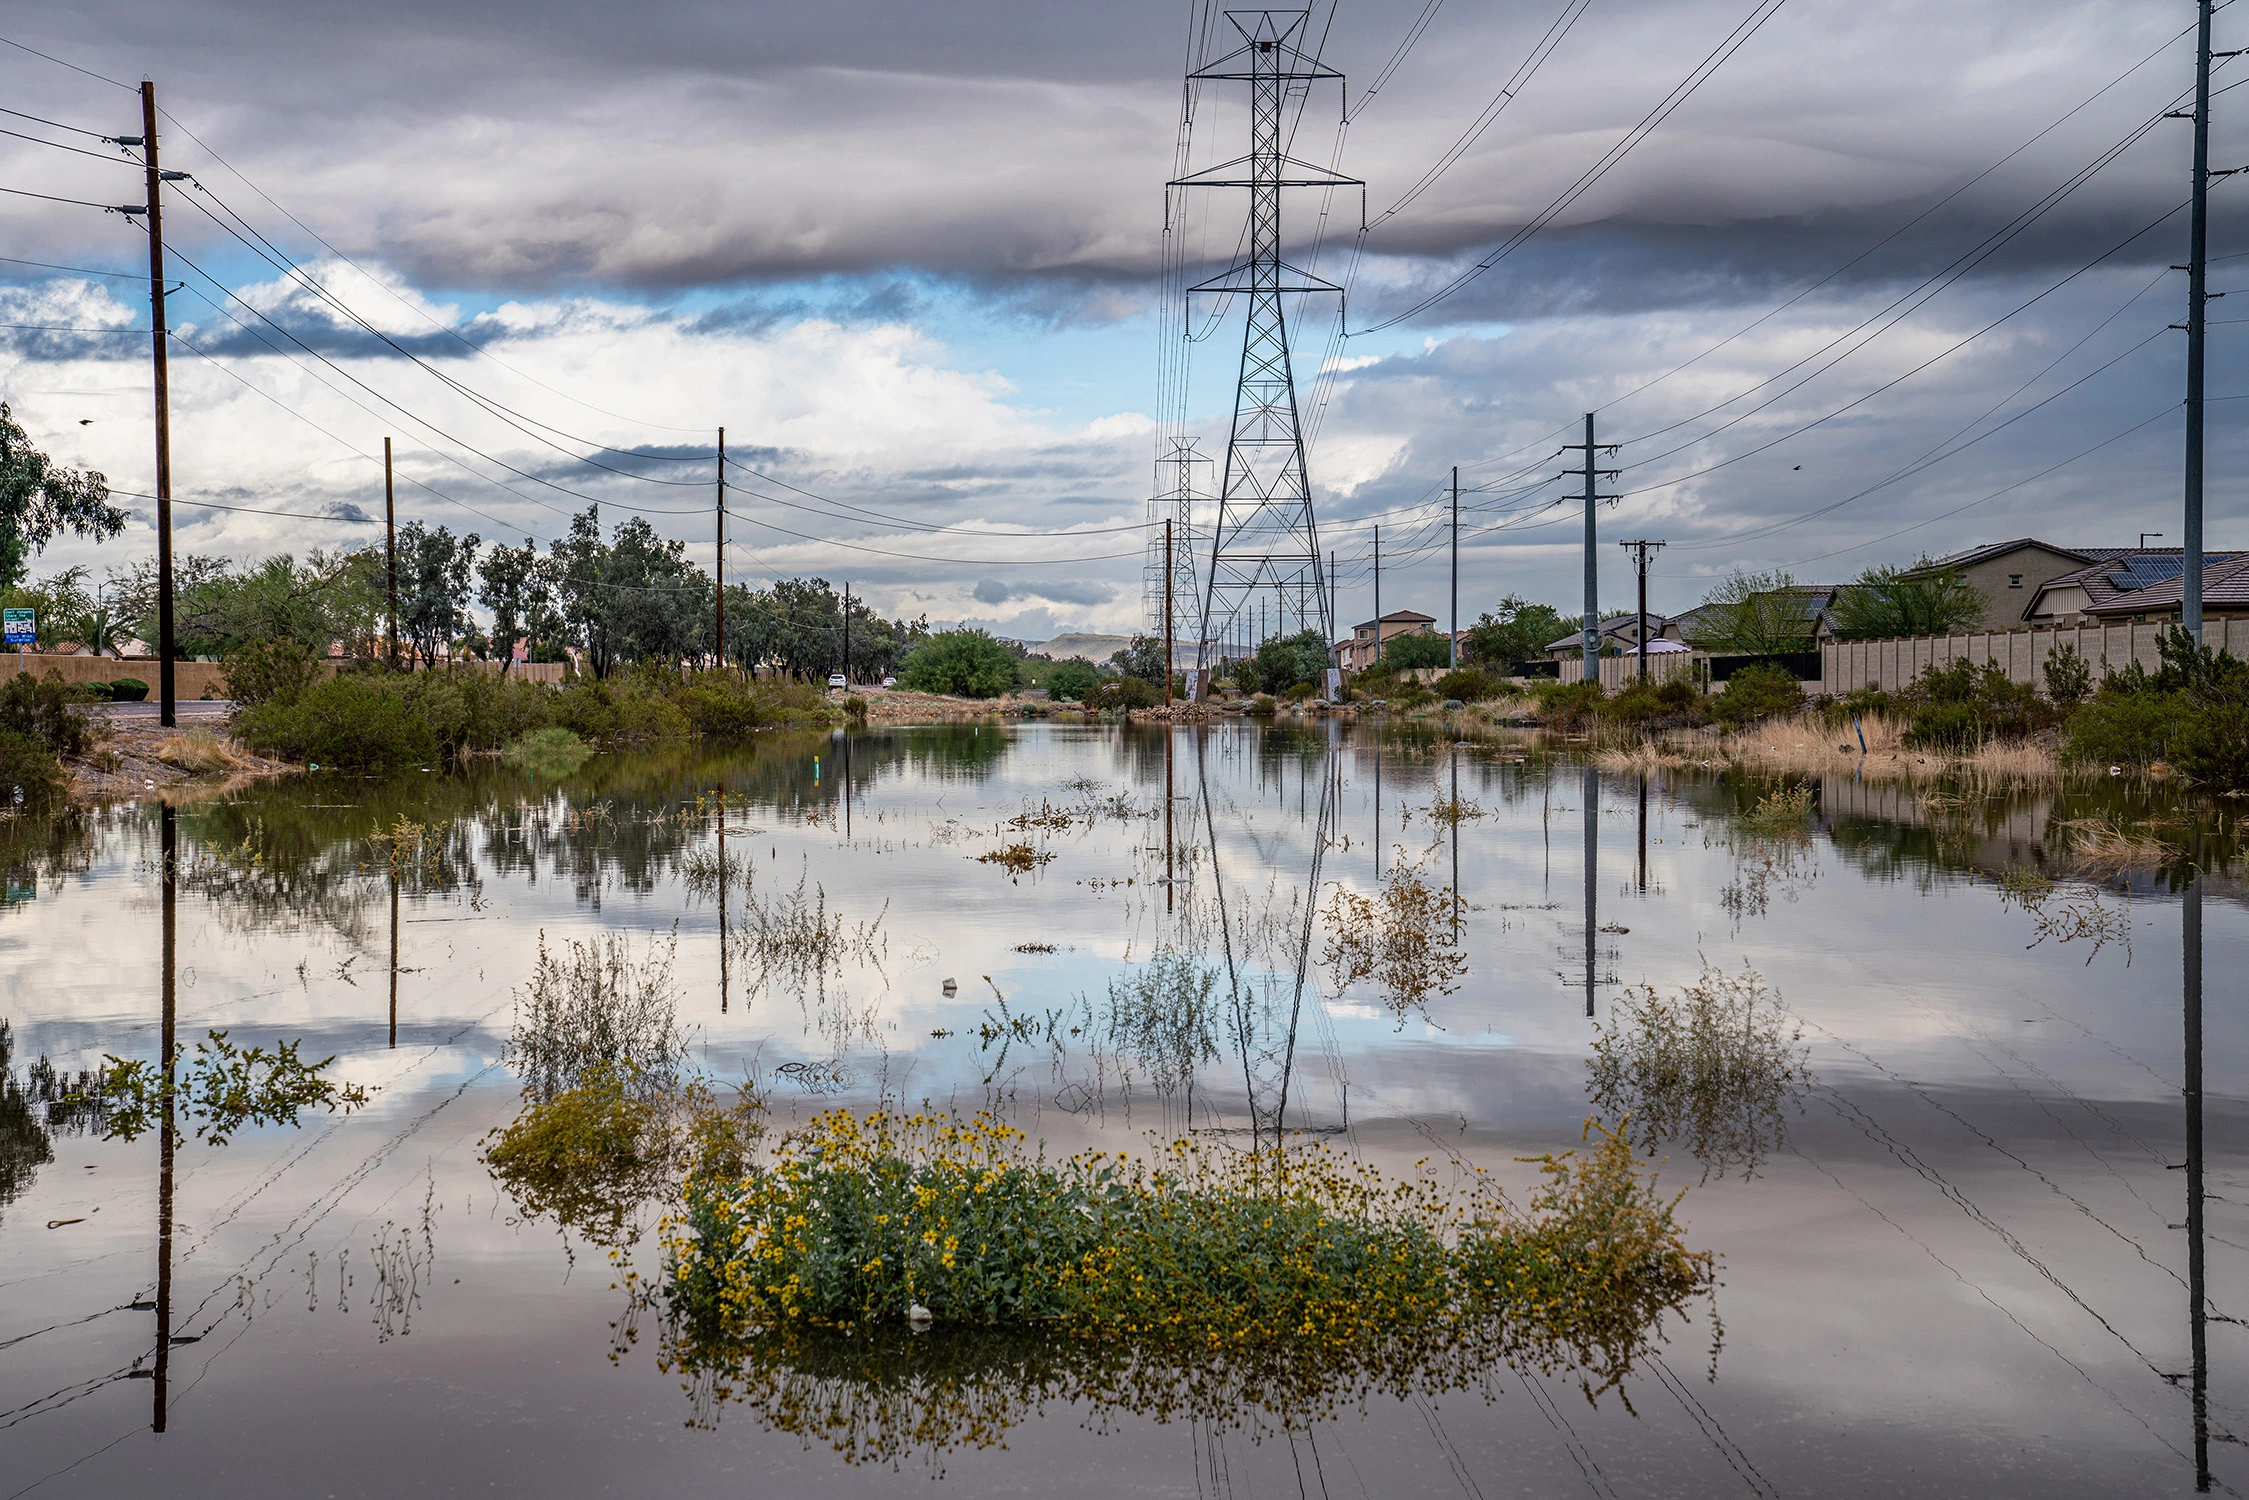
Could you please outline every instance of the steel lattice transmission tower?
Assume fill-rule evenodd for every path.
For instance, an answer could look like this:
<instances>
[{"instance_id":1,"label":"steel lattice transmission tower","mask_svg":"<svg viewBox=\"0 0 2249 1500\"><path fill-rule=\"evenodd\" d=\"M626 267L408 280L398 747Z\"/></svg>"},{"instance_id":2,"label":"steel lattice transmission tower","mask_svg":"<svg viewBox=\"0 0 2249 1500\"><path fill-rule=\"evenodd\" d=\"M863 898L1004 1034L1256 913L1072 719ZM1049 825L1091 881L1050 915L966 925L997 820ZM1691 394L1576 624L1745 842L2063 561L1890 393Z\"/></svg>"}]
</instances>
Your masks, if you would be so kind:
<instances>
[{"instance_id":1,"label":"steel lattice transmission tower","mask_svg":"<svg viewBox=\"0 0 2249 1500\"><path fill-rule=\"evenodd\" d=\"M1211 643L1261 589L1271 589L1279 602L1310 590L1325 641L1334 641L1333 605L1320 549L1295 394L1283 298L1290 293L1342 292L1336 285L1289 265L1281 257L1281 189L1292 187L1364 186L1361 182L1285 155L1283 106L1315 81L1344 77L1300 49L1309 11L1226 11L1244 46L1189 75L1196 80L1245 80L1250 86L1251 151L1246 155L1172 182L1169 186L1247 188L1251 194L1245 259L1187 292L1245 296L1248 306L1237 393L1196 633L1199 666Z\"/></svg>"},{"instance_id":2,"label":"steel lattice transmission tower","mask_svg":"<svg viewBox=\"0 0 2249 1500\"><path fill-rule=\"evenodd\" d=\"M1202 602L1194 561L1193 506L1205 494L1196 483L1196 467L1209 465L1213 461L1198 450L1196 438L1173 438L1171 450L1156 461L1154 493L1149 502L1150 553L1144 569L1144 595L1150 634L1161 636L1164 628L1167 580L1164 575L1164 521L1174 522L1169 588L1174 637L1182 642L1201 639L1200 610Z\"/></svg>"}]
</instances>

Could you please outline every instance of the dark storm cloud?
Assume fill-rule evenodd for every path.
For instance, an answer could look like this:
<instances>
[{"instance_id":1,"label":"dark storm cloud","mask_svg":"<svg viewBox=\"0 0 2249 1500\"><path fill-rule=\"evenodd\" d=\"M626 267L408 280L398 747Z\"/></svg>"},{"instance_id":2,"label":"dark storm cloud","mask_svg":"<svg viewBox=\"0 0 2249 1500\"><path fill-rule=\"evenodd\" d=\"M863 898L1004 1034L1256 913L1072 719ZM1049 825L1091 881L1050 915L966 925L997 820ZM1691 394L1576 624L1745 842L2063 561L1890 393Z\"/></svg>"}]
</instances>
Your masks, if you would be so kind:
<instances>
[{"instance_id":1,"label":"dark storm cloud","mask_svg":"<svg viewBox=\"0 0 2249 1500\"><path fill-rule=\"evenodd\" d=\"M219 0L188 8L93 0L14 12L18 34L121 79L152 69L182 121L347 247L404 268L420 285L537 290L576 284L679 287L903 268L961 278L1032 316L1083 316L1088 286L1134 287L1155 267L1190 12L1080 3L749 5L299 7L266 0ZM2183 46L2115 82L2184 25L2184 13L2123 4L1794 1L1528 253L1447 306L1451 319L1710 300L1835 259L2016 149L2108 84L2112 89L1946 210L1951 228L1862 272L1896 275L2005 220L2169 101L2186 80ZM1598 7L1451 170L1366 242L1382 263L1359 289L1368 316L1398 309L1539 213L1742 19L1739 0L1641 0ZM1446 9L1377 96L1363 94L1421 9L1408 0L1314 10L1328 60L1356 80L1343 169L1366 178L1377 215L1450 146L1552 19L1545 6ZM2012 253L2056 265L2178 197L2183 137L2170 125L2076 192ZM130 112L130 99L19 57L25 96L74 120ZM1243 128L1237 85L1209 85L1198 110L1197 163L1237 153ZM1308 102L1294 148L1315 161L1334 158L1338 95L1323 86ZM1183 221L1213 254L1231 246L1238 194L1207 194ZM36 237L58 247L114 230L59 207L27 215ZM175 138L176 155L245 209L255 201L187 140ZM1333 203L1330 267L1359 206ZM1314 222L1313 194L1294 195L1287 220L1300 237Z\"/></svg>"}]
</instances>

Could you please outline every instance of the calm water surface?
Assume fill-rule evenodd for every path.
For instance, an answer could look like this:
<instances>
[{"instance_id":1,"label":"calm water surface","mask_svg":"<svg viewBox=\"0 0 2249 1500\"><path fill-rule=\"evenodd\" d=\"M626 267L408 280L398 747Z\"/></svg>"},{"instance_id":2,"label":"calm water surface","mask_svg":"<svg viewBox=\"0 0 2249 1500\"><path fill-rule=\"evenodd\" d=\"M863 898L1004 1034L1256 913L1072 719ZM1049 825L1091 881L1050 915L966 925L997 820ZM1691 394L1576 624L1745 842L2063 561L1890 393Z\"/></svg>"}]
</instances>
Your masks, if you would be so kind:
<instances>
[{"instance_id":1,"label":"calm water surface","mask_svg":"<svg viewBox=\"0 0 2249 1500\"><path fill-rule=\"evenodd\" d=\"M172 1015L182 1049L218 1027L243 1044L289 1039L377 1093L366 1111L177 1145L167 1186L158 1143L17 1119L0 1145L0 1496L557 1494L2152 1495L2249 1486L2238 1434L2249 1421L2249 1163L2240 985L2249 921L2220 849L2190 910L2173 879L2062 887L2037 913L2004 898L1997 876L2055 859L2058 819L2160 815L2104 788L1970 803L1827 781L1808 838L1761 838L1741 817L1767 789L1703 772L1616 778L1521 748L1341 728L1195 731L993 726L763 740L729 751L600 758L558 781L500 770L381 783L320 777L177 810L133 808L7 833L0 990L19 1085L41 1056L64 1072L159 1054L166 1009L164 843L174 845ZM1449 1155L1531 1182L1519 1158L1580 1142L1592 1041L1643 984L1668 995L1713 966L1757 971L1801 1029L1802 1074L1773 1101L1785 1126L1714 1162L1675 1144L1659 1163L1695 1245L1721 1256L1717 1350L1705 1307L1596 1403L1568 1376L1495 1371L1486 1392L1348 1407L1290 1432L1029 1403L995 1446L862 1464L732 1406L707 1423L647 1337L619 1343L624 1301L602 1252L518 1211L480 1162L480 1141L519 1106L502 1051L539 947L609 931L668 945L698 1067L760 1082L781 1118L885 1099L1000 1110L1052 1149L1144 1147L1150 1132L1296 1130L1395 1170ZM1407 1014L1327 980L1310 894L1370 890L1401 865L1459 896L1465 981ZM1255 1039L1164 1090L1131 1057L1085 1042L1110 983L1168 944L1229 965L1261 1017ZM2199 1040L2204 1144L2188 1171L2189 961L2197 941L2208 994ZM839 960L805 966L765 940L806 907L843 926ZM1018 875L976 857L1020 841L1047 860Z\"/></svg>"}]
</instances>

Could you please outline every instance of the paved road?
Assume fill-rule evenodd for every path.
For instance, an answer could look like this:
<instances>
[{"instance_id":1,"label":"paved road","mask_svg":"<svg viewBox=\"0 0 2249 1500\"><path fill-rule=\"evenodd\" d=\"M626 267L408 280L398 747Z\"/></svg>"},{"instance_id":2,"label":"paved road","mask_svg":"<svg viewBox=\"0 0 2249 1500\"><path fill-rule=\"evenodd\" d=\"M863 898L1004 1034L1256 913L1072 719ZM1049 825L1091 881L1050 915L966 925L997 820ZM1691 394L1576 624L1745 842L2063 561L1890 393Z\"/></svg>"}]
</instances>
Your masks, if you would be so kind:
<instances>
[{"instance_id":1,"label":"paved road","mask_svg":"<svg viewBox=\"0 0 2249 1500\"><path fill-rule=\"evenodd\" d=\"M115 719L140 720L155 720L160 717L160 705L153 697L141 702L98 704L90 706L92 713ZM179 721L223 717L233 709L232 700L179 700L176 704L176 716Z\"/></svg>"}]
</instances>

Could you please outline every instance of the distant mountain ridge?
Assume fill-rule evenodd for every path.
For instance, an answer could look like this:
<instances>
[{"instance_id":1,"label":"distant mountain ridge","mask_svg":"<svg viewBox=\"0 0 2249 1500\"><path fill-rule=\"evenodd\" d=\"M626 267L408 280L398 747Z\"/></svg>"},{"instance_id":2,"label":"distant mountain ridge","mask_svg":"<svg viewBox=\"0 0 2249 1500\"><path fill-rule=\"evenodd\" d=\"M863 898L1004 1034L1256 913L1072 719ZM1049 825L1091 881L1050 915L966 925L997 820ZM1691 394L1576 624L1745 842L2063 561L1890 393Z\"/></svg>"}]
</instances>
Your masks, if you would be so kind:
<instances>
[{"instance_id":1,"label":"distant mountain ridge","mask_svg":"<svg viewBox=\"0 0 2249 1500\"><path fill-rule=\"evenodd\" d=\"M1129 648L1133 642L1130 636L1078 632L1060 635L1044 642L1024 642L1026 650L1035 655L1042 655L1055 660L1075 658L1098 664L1106 663L1113 654Z\"/></svg>"}]
</instances>

